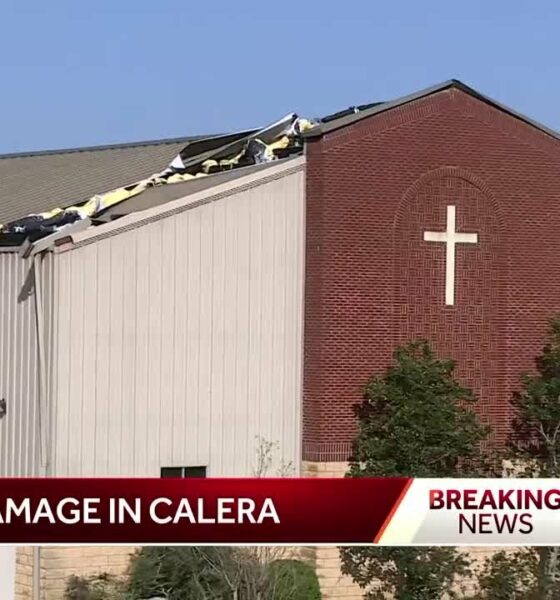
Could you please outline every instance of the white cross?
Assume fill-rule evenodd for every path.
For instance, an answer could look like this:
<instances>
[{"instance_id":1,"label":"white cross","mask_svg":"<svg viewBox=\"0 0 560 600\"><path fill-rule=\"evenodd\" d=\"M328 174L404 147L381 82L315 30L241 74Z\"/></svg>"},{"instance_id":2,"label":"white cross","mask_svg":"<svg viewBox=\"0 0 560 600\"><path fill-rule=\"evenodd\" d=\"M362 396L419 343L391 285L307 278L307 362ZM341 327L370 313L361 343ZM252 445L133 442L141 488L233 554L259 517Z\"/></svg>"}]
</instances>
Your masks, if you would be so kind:
<instances>
[{"instance_id":1,"label":"white cross","mask_svg":"<svg viewBox=\"0 0 560 600\"><path fill-rule=\"evenodd\" d=\"M445 288L445 301L446 305L454 305L455 273L455 245L458 243L477 243L478 237L476 233L458 233L455 231L456 221L456 207L453 205L447 205L447 223L445 232L440 232L424 231L424 241L435 242L442 242L446 243L446 265Z\"/></svg>"}]
</instances>

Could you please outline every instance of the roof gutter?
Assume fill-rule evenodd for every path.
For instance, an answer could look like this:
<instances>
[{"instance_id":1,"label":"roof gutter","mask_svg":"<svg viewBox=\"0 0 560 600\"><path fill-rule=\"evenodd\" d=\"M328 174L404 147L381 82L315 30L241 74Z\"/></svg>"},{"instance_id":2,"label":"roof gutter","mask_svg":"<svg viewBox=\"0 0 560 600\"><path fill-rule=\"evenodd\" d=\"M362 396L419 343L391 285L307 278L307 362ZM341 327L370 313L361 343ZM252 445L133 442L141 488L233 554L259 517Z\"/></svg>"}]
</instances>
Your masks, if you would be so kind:
<instances>
[{"instance_id":1,"label":"roof gutter","mask_svg":"<svg viewBox=\"0 0 560 600\"><path fill-rule=\"evenodd\" d=\"M90 227L92 223L90 218L87 217L70 225L65 226L58 231L38 240L34 242L27 240L22 244L19 250L19 255L23 258L32 257L51 248L56 242L73 234L84 230Z\"/></svg>"},{"instance_id":2,"label":"roof gutter","mask_svg":"<svg viewBox=\"0 0 560 600\"><path fill-rule=\"evenodd\" d=\"M41 549L39 546L33 546L33 555L32 578L32 600L41 600Z\"/></svg>"}]
</instances>

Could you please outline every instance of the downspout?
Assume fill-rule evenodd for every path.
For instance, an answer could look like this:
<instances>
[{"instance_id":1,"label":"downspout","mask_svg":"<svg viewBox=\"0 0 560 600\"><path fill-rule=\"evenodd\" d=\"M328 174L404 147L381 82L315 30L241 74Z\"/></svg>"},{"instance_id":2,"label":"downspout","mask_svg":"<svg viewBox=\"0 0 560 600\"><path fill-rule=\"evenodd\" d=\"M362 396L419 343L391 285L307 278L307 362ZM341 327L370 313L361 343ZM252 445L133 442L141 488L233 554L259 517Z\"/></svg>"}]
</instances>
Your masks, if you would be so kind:
<instances>
[{"instance_id":1,"label":"downspout","mask_svg":"<svg viewBox=\"0 0 560 600\"><path fill-rule=\"evenodd\" d=\"M40 271L42 259L42 255L38 253L32 257L33 262L35 297L35 304L39 369L39 404L38 408L39 422L40 468L42 476L47 474L49 465L47 452L48 446L47 442L48 422L47 399L47 382L44 325L43 296L42 280ZM33 548L33 575L32 594L33 600L41 600L41 547L36 544Z\"/></svg>"},{"instance_id":2,"label":"downspout","mask_svg":"<svg viewBox=\"0 0 560 600\"><path fill-rule=\"evenodd\" d=\"M42 282L40 271L42 256L41 254L34 254L33 261L36 317L37 339L39 366L39 432L40 454L40 465L42 474L46 475L48 470L47 442L48 422L47 397L47 381L44 325L43 298Z\"/></svg>"},{"instance_id":3,"label":"downspout","mask_svg":"<svg viewBox=\"0 0 560 600\"><path fill-rule=\"evenodd\" d=\"M40 565L41 555L41 550L40 546L33 546L33 561L32 584L32 596L33 600L40 600L41 596L41 569Z\"/></svg>"},{"instance_id":4,"label":"downspout","mask_svg":"<svg viewBox=\"0 0 560 600\"><path fill-rule=\"evenodd\" d=\"M56 241L78 231L85 229L91 225L91 221L88 217L78 222L33 243L28 243L22 247L22 258L31 258L34 276L36 328L39 368L39 399L38 406L39 424L38 429L39 433L40 471L43 476L49 475L50 466L49 461L49 445L48 441L49 425L48 395L47 384L47 369L45 345L45 325L43 305L43 290L40 270L44 251L49 250ZM41 546L33 546L32 600L41 600Z\"/></svg>"}]
</instances>

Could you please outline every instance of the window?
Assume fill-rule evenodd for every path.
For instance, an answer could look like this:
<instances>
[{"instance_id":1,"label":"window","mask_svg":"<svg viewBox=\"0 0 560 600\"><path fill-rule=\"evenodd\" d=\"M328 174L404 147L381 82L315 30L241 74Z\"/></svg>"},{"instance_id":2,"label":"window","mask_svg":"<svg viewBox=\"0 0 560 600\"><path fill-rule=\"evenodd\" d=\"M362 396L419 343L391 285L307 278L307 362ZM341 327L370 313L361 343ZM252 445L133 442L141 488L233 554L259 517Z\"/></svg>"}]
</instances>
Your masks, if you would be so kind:
<instances>
[{"instance_id":1,"label":"window","mask_svg":"<svg viewBox=\"0 0 560 600\"><path fill-rule=\"evenodd\" d=\"M161 467L161 478L206 478L206 466L193 466L191 467Z\"/></svg>"}]
</instances>

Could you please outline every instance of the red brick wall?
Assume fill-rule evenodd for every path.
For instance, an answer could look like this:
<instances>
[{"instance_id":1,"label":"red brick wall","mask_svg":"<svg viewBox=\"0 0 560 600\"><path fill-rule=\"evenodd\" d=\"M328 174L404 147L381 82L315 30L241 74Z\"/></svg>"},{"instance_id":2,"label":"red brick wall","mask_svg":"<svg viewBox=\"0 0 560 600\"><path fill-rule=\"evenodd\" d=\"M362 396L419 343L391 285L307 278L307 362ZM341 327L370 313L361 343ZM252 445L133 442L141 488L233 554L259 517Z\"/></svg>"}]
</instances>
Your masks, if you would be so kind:
<instances>
[{"instance_id":1,"label":"red brick wall","mask_svg":"<svg viewBox=\"0 0 560 600\"><path fill-rule=\"evenodd\" d=\"M548 317L560 311L560 141L457 89L452 88L335 131L307 144L307 237L304 362L304 460L347 460L355 427L353 406L361 400L362 390L369 376L384 371L397 344L415 337L429 338L440 355L456 359L460 379L476 391L482 419L492 423L500 440L506 434L510 398L521 372L531 369L542 345ZM445 244L423 241L423 231L445 231L446 205L456 205L457 231L478 233L478 244L458 244L456 255L455 306L445 306Z\"/></svg>"}]
</instances>

